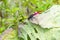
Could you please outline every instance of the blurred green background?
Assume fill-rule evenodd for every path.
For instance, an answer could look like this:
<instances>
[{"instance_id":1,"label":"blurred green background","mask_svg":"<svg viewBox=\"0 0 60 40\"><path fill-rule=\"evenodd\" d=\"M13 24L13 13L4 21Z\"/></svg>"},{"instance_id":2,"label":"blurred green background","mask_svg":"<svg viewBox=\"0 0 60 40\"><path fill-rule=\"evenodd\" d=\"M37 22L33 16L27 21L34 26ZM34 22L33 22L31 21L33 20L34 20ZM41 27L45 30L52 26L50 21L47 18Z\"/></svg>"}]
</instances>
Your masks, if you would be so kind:
<instances>
[{"instance_id":1,"label":"blurred green background","mask_svg":"<svg viewBox=\"0 0 60 40\"><path fill-rule=\"evenodd\" d=\"M18 34L17 33L19 33L17 32L18 31L18 27L20 23L24 23L24 22L28 18L29 15L35 12L35 11L41 11L43 12L52 6L53 5L57 4L57 5L60 4L60 0L0 0L0 34L2 34L2 32L4 32L8 28L12 27L14 29L14 31L16 31L17 38L18 37ZM30 39L26 39L26 38L25 39L22 37L23 39L20 38L19 39L18 38L16 40L23 40L24 39L24 40L30 40ZM35 40L35 39L33 39L33 37L32 37L32 40ZM31 25L29 23L27 25ZM26 37L27 34L24 35ZM28 29L29 26L26 29ZM24 34L24 32L22 34ZM13 33L15 34L14 32ZM37 27L37 26L36 26ZM31 29L30 29L31 30ZM32 29L33 30L33 29ZM48 29L47 29L48 30ZM23 31L23 30L22 30ZM12 39L13 40L13 39ZM15 39L14 40L15 40ZM38 40L38 39L37 39Z\"/></svg>"}]
</instances>

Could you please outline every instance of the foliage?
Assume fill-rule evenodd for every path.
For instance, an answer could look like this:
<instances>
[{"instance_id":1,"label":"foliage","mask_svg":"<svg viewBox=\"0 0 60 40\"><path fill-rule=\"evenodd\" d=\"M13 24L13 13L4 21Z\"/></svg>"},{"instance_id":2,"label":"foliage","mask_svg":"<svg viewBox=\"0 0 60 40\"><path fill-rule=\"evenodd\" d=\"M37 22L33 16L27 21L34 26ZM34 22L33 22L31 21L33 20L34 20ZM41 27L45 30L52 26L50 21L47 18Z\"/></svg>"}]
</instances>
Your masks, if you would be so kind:
<instances>
[{"instance_id":1,"label":"foliage","mask_svg":"<svg viewBox=\"0 0 60 40\"><path fill-rule=\"evenodd\" d=\"M2 39L3 40L18 40L18 36L16 34L16 30L11 30L8 32L8 30L4 31L8 33L7 34L5 33L3 33L0 37L1 37L0 40Z\"/></svg>"},{"instance_id":2,"label":"foliage","mask_svg":"<svg viewBox=\"0 0 60 40\"><path fill-rule=\"evenodd\" d=\"M43 12L48 9L49 7L51 7L52 5L54 5L54 4L60 4L60 0L57 1L56 0L0 0L0 18L1 20L0 21L1 25L0 25L1 27L0 27L0 34L2 34L2 32L4 32L4 30L6 30L8 28L12 27L14 29L18 31L17 29L19 25L19 23L23 23L25 21L25 19L27 19L29 15L32 14L33 12L35 12L35 11L41 11ZM33 39L31 35L31 38ZM28 30L28 27L27 27ZM34 30L34 29L31 29ZM23 34L24 34L24 31ZM24 38L27 39L24 37ZM28 25L28 24L27 24ZM27 35L27 34L26 34ZM25 35L24 36L25 36ZM27 36L26 36L27 37Z\"/></svg>"},{"instance_id":3,"label":"foliage","mask_svg":"<svg viewBox=\"0 0 60 40\"><path fill-rule=\"evenodd\" d=\"M45 28L47 29L41 28L41 26L34 24L29 23L31 22L26 23L29 25L24 25L24 26L21 30L21 39L28 40L60 40L60 35L59 37L60 33L60 31L59 33L60 29L60 28L53 28L49 29Z\"/></svg>"}]
</instances>

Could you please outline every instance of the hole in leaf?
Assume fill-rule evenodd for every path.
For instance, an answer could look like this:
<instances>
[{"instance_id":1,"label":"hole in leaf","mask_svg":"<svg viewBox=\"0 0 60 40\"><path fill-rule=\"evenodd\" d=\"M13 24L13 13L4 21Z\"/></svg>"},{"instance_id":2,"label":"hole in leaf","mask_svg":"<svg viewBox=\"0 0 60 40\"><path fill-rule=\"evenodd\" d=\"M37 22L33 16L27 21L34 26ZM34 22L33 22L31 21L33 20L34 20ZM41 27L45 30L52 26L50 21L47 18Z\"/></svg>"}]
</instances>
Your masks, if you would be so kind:
<instances>
[{"instance_id":1,"label":"hole in leaf","mask_svg":"<svg viewBox=\"0 0 60 40\"><path fill-rule=\"evenodd\" d=\"M36 29L34 27L35 32L38 33Z\"/></svg>"},{"instance_id":2,"label":"hole in leaf","mask_svg":"<svg viewBox=\"0 0 60 40\"><path fill-rule=\"evenodd\" d=\"M23 40L25 40L21 37L18 39Z\"/></svg>"},{"instance_id":3,"label":"hole in leaf","mask_svg":"<svg viewBox=\"0 0 60 40\"><path fill-rule=\"evenodd\" d=\"M56 38L52 37L51 40L56 40Z\"/></svg>"},{"instance_id":4,"label":"hole in leaf","mask_svg":"<svg viewBox=\"0 0 60 40\"><path fill-rule=\"evenodd\" d=\"M39 38L36 38L36 40L39 40Z\"/></svg>"},{"instance_id":5,"label":"hole in leaf","mask_svg":"<svg viewBox=\"0 0 60 40\"><path fill-rule=\"evenodd\" d=\"M33 36L34 36L32 33L30 34Z\"/></svg>"},{"instance_id":6,"label":"hole in leaf","mask_svg":"<svg viewBox=\"0 0 60 40\"><path fill-rule=\"evenodd\" d=\"M27 35L27 39L30 40L31 40L29 36L30 35Z\"/></svg>"},{"instance_id":7,"label":"hole in leaf","mask_svg":"<svg viewBox=\"0 0 60 40\"><path fill-rule=\"evenodd\" d=\"M37 5L36 8L38 8Z\"/></svg>"}]
</instances>

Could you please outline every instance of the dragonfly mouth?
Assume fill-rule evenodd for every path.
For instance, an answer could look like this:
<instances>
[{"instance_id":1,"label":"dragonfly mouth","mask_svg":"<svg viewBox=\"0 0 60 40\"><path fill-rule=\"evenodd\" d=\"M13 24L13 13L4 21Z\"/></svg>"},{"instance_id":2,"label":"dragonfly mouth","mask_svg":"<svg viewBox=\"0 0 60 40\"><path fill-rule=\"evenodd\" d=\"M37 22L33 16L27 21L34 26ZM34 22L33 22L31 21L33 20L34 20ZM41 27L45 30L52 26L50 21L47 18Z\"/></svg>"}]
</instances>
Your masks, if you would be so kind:
<instances>
[{"instance_id":1,"label":"dragonfly mouth","mask_svg":"<svg viewBox=\"0 0 60 40\"><path fill-rule=\"evenodd\" d=\"M39 12L36 12L28 17L28 21L29 20L34 16L40 13L42 11L37 11Z\"/></svg>"}]
</instances>

